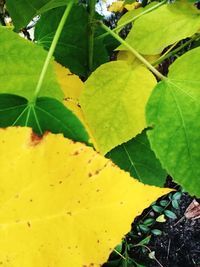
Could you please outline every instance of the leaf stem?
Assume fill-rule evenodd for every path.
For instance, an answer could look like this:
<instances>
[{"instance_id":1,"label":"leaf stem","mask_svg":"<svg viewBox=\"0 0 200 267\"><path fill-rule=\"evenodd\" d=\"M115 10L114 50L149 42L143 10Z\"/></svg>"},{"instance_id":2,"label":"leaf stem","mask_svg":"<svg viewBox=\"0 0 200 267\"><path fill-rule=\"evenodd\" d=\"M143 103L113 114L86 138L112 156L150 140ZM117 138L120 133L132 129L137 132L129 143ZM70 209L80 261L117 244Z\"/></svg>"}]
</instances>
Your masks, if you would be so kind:
<instances>
[{"instance_id":1,"label":"leaf stem","mask_svg":"<svg viewBox=\"0 0 200 267\"><path fill-rule=\"evenodd\" d=\"M50 62L55 50L57 44L61 34L62 30L67 19L71 10L74 1L72 0L68 3L68 4L62 17L59 24L52 42L46 58L40 75L34 94L33 98L31 102L34 103L35 103L36 100L41 89L46 73Z\"/></svg>"},{"instance_id":2,"label":"leaf stem","mask_svg":"<svg viewBox=\"0 0 200 267\"><path fill-rule=\"evenodd\" d=\"M88 72L89 76L92 71L93 67L93 62L94 46L94 22L95 8L96 0L90 0L89 3L89 35L88 52L88 62L89 74Z\"/></svg>"},{"instance_id":3,"label":"leaf stem","mask_svg":"<svg viewBox=\"0 0 200 267\"><path fill-rule=\"evenodd\" d=\"M141 55L131 46L124 40L123 39L104 24L100 21L99 22L102 28L106 31L122 44L127 47L129 51L133 53L145 66L155 74L158 78L162 80L166 79L166 77L162 74L154 67Z\"/></svg>"},{"instance_id":4,"label":"leaf stem","mask_svg":"<svg viewBox=\"0 0 200 267\"><path fill-rule=\"evenodd\" d=\"M167 0L165 0L161 2L148 9L133 17L125 22L121 24L112 30L115 32L119 31L121 29L128 24L134 21L140 17L154 10L155 9L156 9L167 2ZM108 35L110 33L105 32L107 33L105 33L101 35L96 38L97 40L102 38Z\"/></svg>"},{"instance_id":5,"label":"leaf stem","mask_svg":"<svg viewBox=\"0 0 200 267\"><path fill-rule=\"evenodd\" d=\"M159 58L159 59L152 63L153 66L156 66L160 64L161 62L177 53L178 52L182 49L187 46L194 41L200 39L200 35L199 34L195 34L193 37L183 44L172 51L170 52L171 49L170 48L169 53L166 53ZM173 45L172 48L173 50Z\"/></svg>"}]
</instances>

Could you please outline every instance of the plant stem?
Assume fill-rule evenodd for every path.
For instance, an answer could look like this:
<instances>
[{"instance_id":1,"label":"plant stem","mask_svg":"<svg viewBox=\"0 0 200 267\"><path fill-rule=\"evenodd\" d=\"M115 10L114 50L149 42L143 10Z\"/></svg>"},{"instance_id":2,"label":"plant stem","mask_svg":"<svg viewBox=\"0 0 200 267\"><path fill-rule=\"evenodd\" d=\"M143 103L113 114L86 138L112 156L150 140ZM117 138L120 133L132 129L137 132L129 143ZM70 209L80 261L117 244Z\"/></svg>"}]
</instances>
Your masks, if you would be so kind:
<instances>
[{"instance_id":1,"label":"plant stem","mask_svg":"<svg viewBox=\"0 0 200 267\"><path fill-rule=\"evenodd\" d=\"M93 67L93 62L94 46L94 22L95 8L96 0L90 0L89 3L89 36L88 53L88 61L89 75L92 71Z\"/></svg>"},{"instance_id":2,"label":"plant stem","mask_svg":"<svg viewBox=\"0 0 200 267\"><path fill-rule=\"evenodd\" d=\"M183 44L172 51L166 54L166 53L159 58L159 59L152 63L153 66L157 66L158 65L163 61L168 58L172 56L182 49L187 46L195 40L199 39L200 37L200 35L199 34L195 34L192 38Z\"/></svg>"},{"instance_id":3,"label":"plant stem","mask_svg":"<svg viewBox=\"0 0 200 267\"><path fill-rule=\"evenodd\" d=\"M112 30L115 32L119 31L121 29L128 24L134 21L140 17L154 10L155 9L156 9L167 2L166 0L163 1L148 9L135 16L123 23L119 25L119 26ZM97 40L102 38L108 35L110 33L105 33L101 35L96 38Z\"/></svg>"},{"instance_id":4,"label":"plant stem","mask_svg":"<svg viewBox=\"0 0 200 267\"><path fill-rule=\"evenodd\" d=\"M111 35L122 44L127 47L129 51L133 53L145 66L155 74L158 78L162 80L166 79L167 78L163 75L155 68L141 55L131 46L124 40L118 35L100 21L99 24L100 22L101 27Z\"/></svg>"},{"instance_id":5,"label":"plant stem","mask_svg":"<svg viewBox=\"0 0 200 267\"><path fill-rule=\"evenodd\" d=\"M68 3L68 4L63 15L59 24L52 42L49 50L45 61L36 87L33 98L31 102L34 103L35 103L36 100L41 89L49 64L53 55L57 44L61 34L62 30L67 19L71 10L74 1L72 0Z\"/></svg>"}]
</instances>

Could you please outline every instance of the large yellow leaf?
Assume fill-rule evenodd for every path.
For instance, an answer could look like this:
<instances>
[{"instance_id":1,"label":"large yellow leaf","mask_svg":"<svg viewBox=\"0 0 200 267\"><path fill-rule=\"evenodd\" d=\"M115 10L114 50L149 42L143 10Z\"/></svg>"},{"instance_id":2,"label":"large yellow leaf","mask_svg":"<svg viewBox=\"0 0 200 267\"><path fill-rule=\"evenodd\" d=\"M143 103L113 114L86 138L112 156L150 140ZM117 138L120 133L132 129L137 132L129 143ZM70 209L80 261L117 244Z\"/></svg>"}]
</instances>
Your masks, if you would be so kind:
<instances>
[{"instance_id":1,"label":"large yellow leaf","mask_svg":"<svg viewBox=\"0 0 200 267\"><path fill-rule=\"evenodd\" d=\"M84 89L80 99L81 106L86 120L93 135L102 154L105 154L113 148L131 139L141 132L146 127L145 116L145 106L150 95L153 89L156 84L156 80L152 73L142 65L134 66L122 60L114 61L102 65L94 71L85 83Z\"/></svg>"},{"instance_id":2,"label":"large yellow leaf","mask_svg":"<svg viewBox=\"0 0 200 267\"><path fill-rule=\"evenodd\" d=\"M132 220L147 206L158 197L169 192L169 189L163 189L145 185L132 178L126 173L88 147L83 144L66 139L61 135L47 134L40 140L34 136L29 128L9 128L0 130L0 168L1 172L0 195L0 263L1 267L67 267L100 266L108 257L109 253L114 247L129 230Z\"/></svg>"}]
</instances>

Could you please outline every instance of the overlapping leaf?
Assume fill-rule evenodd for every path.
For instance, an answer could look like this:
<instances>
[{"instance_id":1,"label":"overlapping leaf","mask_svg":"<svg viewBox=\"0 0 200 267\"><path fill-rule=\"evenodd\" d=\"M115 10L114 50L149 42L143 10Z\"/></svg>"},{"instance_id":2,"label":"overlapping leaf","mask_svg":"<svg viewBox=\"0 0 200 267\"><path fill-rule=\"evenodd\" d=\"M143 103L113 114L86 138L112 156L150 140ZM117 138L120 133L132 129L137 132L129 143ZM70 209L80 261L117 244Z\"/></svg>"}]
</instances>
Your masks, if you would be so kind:
<instances>
[{"instance_id":1,"label":"overlapping leaf","mask_svg":"<svg viewBox=\"0 0 200 267\"><path fill-rule=\"evenodd\" d=\"M107 156L109 158L122 169L129 172L131 176L136 178L140 181L146 184L154 185L159 186L163 186L166 180L167 174L165 170L162 167L159 161L155 156L154 152L152 151L146 134L146 129L140 134L134 138L126 143L120 145L109 152Z\"/></svg>"},{"instance_id":2,"label":"overlapping leaf","mask_svg":"<svg viewBox=\"0 0 200 267\"><path fill-rule=\"evenodd\" d=\"M44 81L39 96L44 96L34 100L34 93L46 56L46 52L30 43L21 38L16 34L3 28L0 28L0 44L2 49L0 53L0 57L2 61L0 72L0 112L1 116L0 127L5 127L13 125L30 126L36 133L41 134L47 131L58 133L62 132L65 136L79 141L88 142L88 136L83 126L77 117L60 102L56 99L63 101L64 95L57 80L55 69L55 62L51 61ZM76 89L71 83L71 88ZM54 99L49 97L54 97Z\"/></svg>"},{"instance_id":3,"label":"overlapping leaf","mask_svg":"<svg viewBox=\"0 0 200 267\"><path fill-rule=\"evenodd\" d=\"M199 76L200 68L199 60L200 54L200 48L196 48L188 52L178 59L170 66L168 78L161 82L156 86L148 103L147 108L147 124L154 128L149 131L148 135L153 149L163 165L171 176L188 191L192 194L200 195L200 188L197 184L200 176L200 134L199 136L200 128L200 89L200 80Z\"/></svg>"},{"instance_id":4,"label":"overlapping leaf","mask_svg":"<svg viewBox=\"0 0 200 267\"><path fill-rule=\"evenodd\" d=\"M25 27L31 20L31 19L37 15L57 7L62 6L66 6L69 1L70 0L34 0L28 1L20 0L14 1L16 0L7 0L6 3L7 7L12 18L15 26L15 29L18 30Z\"/></svg>"},{"instance_id":5,"label":"overlapping leaf","mask_svg":"<svg viewBox=\"0 0 200 267\"><path fill-rule=\"evenodd\" d=\"M81 99L81 106L92 133L102 154L106 153L116 146L131 139L143 130L146 126L144 113L147 100L150 95L153 88L156 83L154 76L145 67L141 66L134 68L129 64L124 61L116 61L107 63L98 68L89 78L86 82Z\"/></svg>"},{"instance_id":6,"label":"overlapping leaf","mask_svg":"<svg viewBox=\"0 0 200 267\"><path fill-rule=\"evenodd\" d=\"M88 49L89 29L90 25L88 23L89 18L88 13L86 9L83 5L74 5L66 22L62 33L55 51L54 55L57 61L68 68L74 73L80 76L87 77L89 71L88 62ZM42 45L46 49L48 50L50 46L59 23L65 8L60 7L49 11L42 15L40 21L37 23L35 31L35 38L38 44ZM108 53L102 40L94 41L93 60L93 70L101 64L107 62L109 58Z\"/></svg>"},{"instance_id":7,"label":"overlapping leaf","mask_svg":"<svg viewBox=\"0 0 200 267\"><path fill-rule=\"evenodd\" d=\"M100 266L108 257L111 250L120 242L123 235L129 231L133 218L139 214L144 208L161 195L169 192L169 190L145 185L133 179L127 174L85 145L66 139L61 135L48 134L40 140L32 134L30 129L18 127L0 130L0 167L1 171L0 220L0 261L2 267L34 266L41 267L47 266L52 267L65 267Z\"/></svg>"},{"instance_id":8,"label":"overlapping leaf","mask_svg":"<svg viewBox=\"0 0 200 267\"><path fill-rule=\"evenodd\" d=\"M88 56L87 54L88 42L87 38L88 34L88 15L86 10L83 6L79 5L75 5L72 9L66 22L58 42L54 55L57 61L63 65L67 67L74 73L80 75L85 76L87 71L87 60ZM40 21L37 23L35 31L35 38L38 44L42 45L46 49L48 50L51 44L59 23L65 9L61 7L56 9L49 11L42 15Z\"/></svg>"},{"instance_id":9,"label":"overlapping leaf","mask_svg":"<svg viewBox=\"0 0 200 267\"><path fill-rule=\"evenodd\" d=\"M42 48L38 47L30 42L23 39L16 34L11 31L0 26L0 60L1 64L0 71L0 93L4 93L15 94L27 98L29 101L33 96L40 74L47 54ZM63 94L61 90L57 81L52 61L49 65L39 96L53 97L59 100L62 100Z\"/></svg>"},{"instance_id":10,"label":"overlapping leaf","mask_svg":"<svg viewBox=\"0 0 200 267\"><path fill-rule=\"evenodd\" d=\"M31 126L35 133L42 134L48 131L55 133L63 133L67 137L77 141L88 142L88 135L83 126L76 116L61 103L55 99L49 98L38 98L35 103L31 103L27 101L27 99L14 95L4 94L0 94L0 114L1 118L0 123L0 127L15 126Z\"/></svg>"},{"instance_id":11,"label":"overlapping leaf","mask_svg":"<svg viewBox=\"0 0 200 267\"><path fill-rule=\"evenodd\" d=\"M134 26L128 35L126 41L138 51L145 55L155 55L160 53L163 49L169 45L174 43L180 40L191 36L195 33L199 31L200 27L200 11L193 4L186 1L181 2L177 2L172 4L166 4L149 13L144 15L135 21ZM123 46L120 46L119 49L126 50L127 48Z\"/></svg>"}]
</instances>

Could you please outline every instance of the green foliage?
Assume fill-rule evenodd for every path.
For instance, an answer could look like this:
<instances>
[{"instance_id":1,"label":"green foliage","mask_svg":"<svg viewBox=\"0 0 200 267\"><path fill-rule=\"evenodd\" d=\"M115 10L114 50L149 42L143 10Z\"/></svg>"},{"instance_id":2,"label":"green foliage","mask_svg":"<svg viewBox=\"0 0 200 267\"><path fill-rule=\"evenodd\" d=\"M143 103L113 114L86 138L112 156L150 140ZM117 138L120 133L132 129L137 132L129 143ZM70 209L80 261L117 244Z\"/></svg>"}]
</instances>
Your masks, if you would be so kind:
<instances>
[{"instance_id":1,"label":"green foliage","mask_svg":"<svg viewBox=\"0 0 200 267\"><path fill-rule=\"evenodd\" d=\"M15 1L11 0L7 0L6 3L7 6L11 16L14 22L15 28L17 31L24 27L29 23L32 18L39 14L41 14L47 11L60 6L66 6L69 2L69 0L41 0L27 1L19 0Z\"/></svg>"},{"instance_id":2,"label":"green foliage","mask_svg":"<svg viewBox=\"0 0 200 267\"><path fill-rule=\"evenodd\" d=\"M179 183L187 190L193 194L200 195L200 188L196 184L197 181L200 174L200 169L199 165L200 157L199 149L200 145L199 131L200 127L199 119L200 109L200 100L199 87L200 83L199 76L200 67L199 62L200 52L200 48L195 48L182 56L173 63L170 67L168 77L167 79L159 83L155 88L149 100L147 107L147 124L153 128L147 132L153 149L167 171Z\"/></svg>"},{"instance_id":3,"label":"green foliage","mask_svg":"<svg viewBox=\"0 0 200 267\"><path fill-rule=\"evenodd\" d=\"M15 94L27 98L29 101L33 96L35 88L38 82L38 78L40 74L42 68L47 54L43 49L23 39L16 34L12 32L12 31L0 26L0 48L1 46L0 55L1 59L0 76L1 77L0 84L0 93L4 93ZM43 96L52 97L62 101L63 94L58 84L54 70L53 61L51 61L48 68L42 87L40 91L39 96Z\"/></svg>"},{"instance_id":4,"label":"green foliage","mask_svg":"<svg viewBox=\"0 0 200 267\"><path fill-rule=\"evenodd\" d=\"M82 4L67 0L44 0L22 1L7 0L7 6L14 24L14 30L18 31L27 25L34 16L41 15L35 29L35 43L24 40L7 27L0 27L0 59L1 63L0 74L0 127L15 126L30 126L37 134L41 135L48 131L55 133L62 133L65 137L90 144L99 152L107 157L132 176L147 184L159 186L163 186L167 173L187 191L200 197L198 182L200 174L200 124L199 120L200 112L200 75L200 50L199 45L200 13L192 1L181 0L170 3L166 1L149 3L143 0L142 7L128 12L119 20L117 28L112 30L105 25L102 17L95 14L95 0ZM151 235L157 236L163 234L157 225L168 219L175 220L181 196L179 191L152 204L150 210L153 215L148 214L137 223L137 233L145 237L134 245L143 249L148 243ZM142 266L128 256L132 248L125 240L117 247L111 260L104 266L115 267ZM84 87L82 91L79 78L71 80L64 81L65 70L58 68L59 76L55 68L55 60L69 69L65 76L76 74L84 81ZM115 48L120 43L118 50L128 50L128 58L107 62L111 58L115 58ZM122 26L132 22L133 27L124 41L118 34ZM167 78L160 72L158 62L165 67L166 63L176 60L169 68ZM109 196L116 197L112 192L116 177L111 177L108 172L109 180ZM136 206L142 210L144 204L136 193ZM103 173L103 168L95 168L94 176ZM154 250L148 254L155 260ZM64 106L64 98L71 110ZM87 172L87 178L91 176L91 172ZM151 187L152 192L147 192L152 194L155 188ZM77 177L83 177L78 172ZM133 181L139 186L139 181ZM156 59L150 56L156 55Z\"/></svg>"},{"instance_id":5,"label":"green foliage","mask_svg":"<svg viewBox=\"0 0 200 267\"><path fill-rule=\"evenodd\" d=\"M70 13L68 20L65 24L61 35L58 42L54 55L56 60L63 65L69 68L73 72L77 74L82 76L86 76L87 68L87 49L88 43L87 38L84 37L87 35L87 27L88 15L86 9L82 6L74 5ZM64 8L60 7L49 11L42 15L39 21L36 26L35 33L35 38L37 43L43 47L48 50L51 45L54 36L61 18L64 12ZM81 21L81 23L77 23L77 21Z\"/></svg>"},{"instance_id":6,"label":"green foliage","mask_svg":"<svg viewBox=\"0 0 200 267\"><path fill-rule=\"evenodd\" d=\"M154 11L144 15L134 22L134 26L128 35L126 41L138 51L145 55L155 55L161 53L163 49L169 45L174 43L180 40L191 36L199 30L200 20L200 11L195 8L192 4L186 1L170 4L166 4L154 10ZM128 49L123 46L119 46L121 50ZM144 10L148 9L147 5Z\"/></svg>"},{"instance_id":7,"label":"green foliage","mask_svg":"<svg viewBox=\"0 0 200 267\"><path fill-rule=\"evenodd\" d=\"M107 156L109 158L116 164L121 168L129 172L132 176L136 178L143 183L160 186L163 186L165 182L167 174L163 169L159 161L155 156L154 152L152 151L146 133L145 129L143 132L131 140L115 148L108 153Z\"/></svg>"},{"instance_id":8,"label":"green foliage","mask_svg":"<svg viewBox=\"0 0 200 267\"><path fill-rule=\"evenodd\" d=\"M7 94L0 94L0 114L1 116L0 127L17 126L28 126L32 127L35 133L41 135L47 131L54 133L58 133L62 132L65 136L71 138L71 139L88 143L88 136L84 128L80 122L74 114L69 110L60 102L55 99L44 97L38 98L35 103L31 103L27 101L27 99L15 95Z\"/></svg>"}]
</instances>

